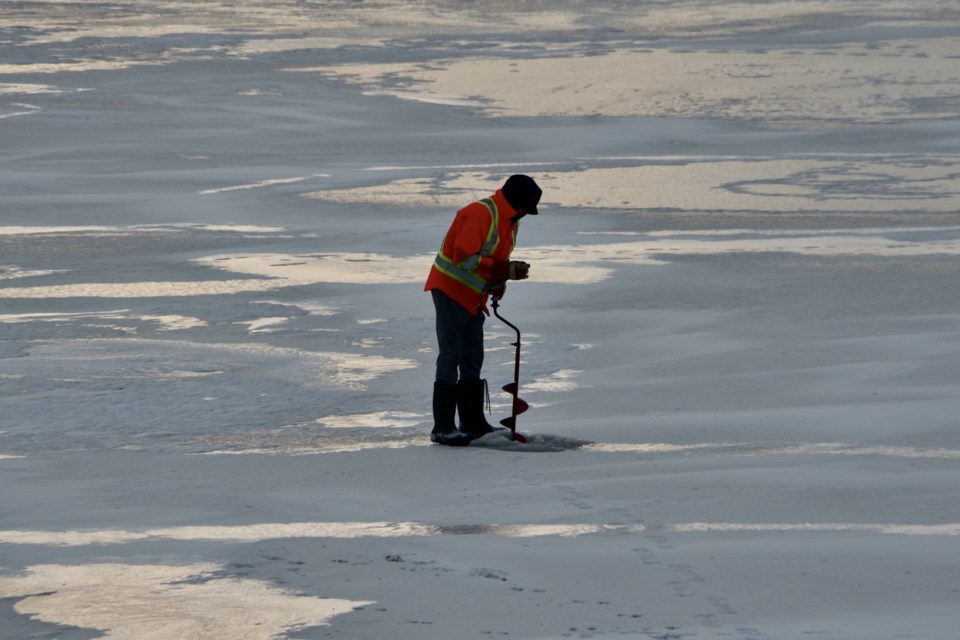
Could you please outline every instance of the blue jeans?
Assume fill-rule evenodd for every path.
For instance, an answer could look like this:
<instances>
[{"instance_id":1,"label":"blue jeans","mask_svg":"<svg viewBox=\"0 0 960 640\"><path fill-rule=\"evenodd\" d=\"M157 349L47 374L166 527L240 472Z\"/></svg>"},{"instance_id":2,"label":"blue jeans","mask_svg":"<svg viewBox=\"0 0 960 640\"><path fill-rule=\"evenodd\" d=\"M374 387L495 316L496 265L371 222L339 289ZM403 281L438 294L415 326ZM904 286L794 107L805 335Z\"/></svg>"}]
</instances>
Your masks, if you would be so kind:
<instances>
[{"instance_id":1,"label":"blue jeans","mask_svg":"<svg viewBox=\"0 0 960 640\"><path fill-rule=\"evenodd\" d=\"M484 357L483 336L483 327L485 315L479 307L472 315L458 303L438 289L432 289L431 293L436 311L436 326L439 348L439 354L437 360L436 381L455 384L460 380L468 381L479 380Z\"/></svg>"}]
</instances>

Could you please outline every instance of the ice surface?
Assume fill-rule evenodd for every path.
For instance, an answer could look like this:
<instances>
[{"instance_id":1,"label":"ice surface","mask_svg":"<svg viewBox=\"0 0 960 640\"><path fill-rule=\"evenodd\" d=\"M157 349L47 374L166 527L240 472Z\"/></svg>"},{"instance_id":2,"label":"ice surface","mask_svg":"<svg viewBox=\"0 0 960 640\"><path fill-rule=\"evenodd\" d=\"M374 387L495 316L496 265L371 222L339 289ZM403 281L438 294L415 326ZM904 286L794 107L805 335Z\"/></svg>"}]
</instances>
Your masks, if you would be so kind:
<instances>
[{"instance_id":1,"label":"ice surface","mask_svg":"<svg viewBox=\"0 0 960 640\"><path fill-rule=\"evenodd\" d=\"M954 1L683 2L293 1L67 0L0 4L0 640L31 638L517 638L950 639L956 637L960 531L960 308L960 176L957 43L960 10ZM500 310L523 330L520 394L532 407L517 419L527 445L494 433L461 450L428 443L435 352L432 304L421 283L454 211L521 171L544 186L542 214L522 220L516 256L533 264L530 281L511 284ZM485 325L493 423L509 413L515 334L493 317Z\"/></svg>"}]
</instances>

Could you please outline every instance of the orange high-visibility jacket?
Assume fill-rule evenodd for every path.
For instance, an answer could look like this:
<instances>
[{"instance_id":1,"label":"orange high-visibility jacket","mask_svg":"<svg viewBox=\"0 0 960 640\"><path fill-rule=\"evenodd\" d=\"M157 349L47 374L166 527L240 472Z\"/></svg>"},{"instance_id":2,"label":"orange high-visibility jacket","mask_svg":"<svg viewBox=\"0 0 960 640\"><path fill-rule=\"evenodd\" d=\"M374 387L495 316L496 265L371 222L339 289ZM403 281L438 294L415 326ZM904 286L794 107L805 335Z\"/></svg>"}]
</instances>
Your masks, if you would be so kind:
<instances>
[{"instance_id":1,"label":"orange high-visibility jacket","mask_svg":"<svg viewBox=\"0 0 960 640\"><path fill-rule=\"evenodd\" d=\"M502 274L514 248L519 222L510 221L517 213L499 190L490 197L470 204L458 211L445 237L427 279L424 290L439 289L474 315L480 307L489 316L486 304L489 295L484 289L492 279L495 264L498 272Z\"/></svg>"}]
</instances>

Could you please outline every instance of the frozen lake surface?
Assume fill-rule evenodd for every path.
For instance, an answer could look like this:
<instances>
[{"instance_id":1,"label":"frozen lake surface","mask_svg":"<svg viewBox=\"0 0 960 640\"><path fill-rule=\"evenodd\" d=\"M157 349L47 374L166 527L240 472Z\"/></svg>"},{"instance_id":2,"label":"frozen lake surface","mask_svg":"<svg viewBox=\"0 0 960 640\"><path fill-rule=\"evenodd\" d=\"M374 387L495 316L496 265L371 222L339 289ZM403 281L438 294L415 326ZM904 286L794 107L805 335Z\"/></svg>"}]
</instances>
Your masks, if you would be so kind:
<instances>
[{"instance_id":1,"label":"frozen lake surface","mask_svg":"<svg viewBox=\"0 0 960 640\"><path fill-rule=\"evenodd\" d=\"M950 639L960 624L960 100L960 9L952 2L706 2L286 1L67 0L0 4L0 639L521 638ZM461 451L428 444L434 347L433 308L422 281L455 210L494 191L510 173L529 173L545 188L540 217L524 219L515 256L532 262L531 280L511 285L501 311L524 331L521 394L533 406L517 420L529 446L489 437ZM493 317L487 321L487 365L496 420L508 414L514 333Z\"/></svg>"}]
</instances>

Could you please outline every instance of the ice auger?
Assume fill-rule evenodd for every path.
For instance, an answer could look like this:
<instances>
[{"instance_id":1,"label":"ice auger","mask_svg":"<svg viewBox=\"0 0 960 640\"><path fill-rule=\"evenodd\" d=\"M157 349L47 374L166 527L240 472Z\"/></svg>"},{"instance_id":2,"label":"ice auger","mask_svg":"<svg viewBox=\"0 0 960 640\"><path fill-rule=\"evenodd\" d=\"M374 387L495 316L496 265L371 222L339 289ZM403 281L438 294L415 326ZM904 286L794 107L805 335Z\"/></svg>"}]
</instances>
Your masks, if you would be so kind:
<instances>
[{"instance_id":1,"label":"ice auger","mask_svg":"<svg viewBox=\"0 0 960 640\"><path fill-rule=\"evenodd\" d=\"M492 303L494 314L497 318L510 327L516 332L516 342L511 343L515 348L515 357L514 378L513 382L502 386L502 390L512 395L512 405L511 416L501 420L500 424L508 428L511 433L511 439L520 443L526 443L527 439L521 434L516 432L516 420L518 415L523 413L529 409L529 404L519 397L519 378L521 335L519 328L504 318L499 313L499 298L494 297Z\"/></svg>"}]
</instances>

